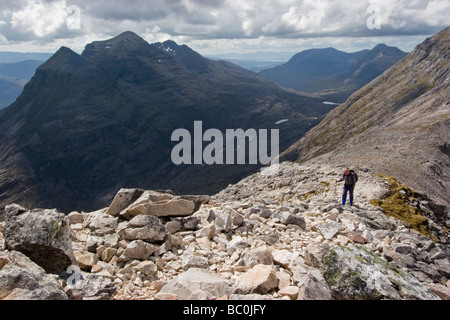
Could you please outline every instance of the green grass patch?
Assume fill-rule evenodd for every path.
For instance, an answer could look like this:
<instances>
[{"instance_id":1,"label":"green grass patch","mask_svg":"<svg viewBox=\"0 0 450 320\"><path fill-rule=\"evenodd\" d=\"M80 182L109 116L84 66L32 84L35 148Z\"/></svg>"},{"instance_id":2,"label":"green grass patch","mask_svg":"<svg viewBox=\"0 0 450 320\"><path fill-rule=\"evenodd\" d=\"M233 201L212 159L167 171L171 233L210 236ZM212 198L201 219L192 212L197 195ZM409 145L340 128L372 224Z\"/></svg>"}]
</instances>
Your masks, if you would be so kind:
<instances>
[{"instance_id":1,"label":"green grass patch","mask_svg":"<svg viewBox=\"0 0 450 320\"><path fill-rule=\"evenodd\" d=\"M391 216L404 222L406 226L415 230L434 241L438 241L431 233L428 227L428 222L419 209L410 205L409 202L414 201L418 201L418 194L416 193L410 188L399 183L395 177L389 177L380 175L389 185L389 191L380 198L382 199L374 199L369 202L375 206L380 207L387 216Z\"/></svg>"}]
</instances>

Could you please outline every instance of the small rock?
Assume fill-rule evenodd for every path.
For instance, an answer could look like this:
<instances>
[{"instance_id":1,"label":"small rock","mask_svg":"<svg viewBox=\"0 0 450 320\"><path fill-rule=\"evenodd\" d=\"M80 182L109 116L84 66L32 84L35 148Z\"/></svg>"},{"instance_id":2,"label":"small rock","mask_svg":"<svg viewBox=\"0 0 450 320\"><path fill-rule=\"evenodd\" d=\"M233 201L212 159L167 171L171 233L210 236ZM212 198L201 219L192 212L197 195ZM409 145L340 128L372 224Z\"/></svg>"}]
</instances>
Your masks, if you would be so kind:
<instances>
[{"instance_id":1,"label":"small rock","mask_svg":"<svg viewBox=\"0 0 450 320\"><path fill-rule=\"evenodd\" d=\"M132 267L133 271L138 272L140 272L146 276L152 276L156 275L157 271L157 266L151 261L146 260L148 261L144 261L140 262L137 266Z\"/></svg>"},{"instance_id":2,"label":"small rock","mask_svg":"<svg viewBox=\"0 0 450 320\"><path fill-rule=\"evenodd\" d=\"M135 240L130 243L127 247L123 253L119 258L118 261L128 261L132 259L147 260L148 258L157 248L156 246L152 245L141 240Z\"/></svg>"},{"instance_id":3,"label":"small rock","mask_svg":"<svg viewBox=\"0 0 450 320\"><path fill-rule=\"evenodd\" d=\"M158 292L155 296L155 300L162 300L173 301L178 300L178 296L175 294L170 293Z\"/></svg>"},{"instance_id":4,"label":"small rock","mask_svg":"<svg viewBox=\"0 0 450 320\"><path fill-rule=\"evenodd\" d=\"M72 212L67 215L67 219L68 218L70 224L76 224L83 223L84 221L84 215L82 213L76 212Z\"/></svg>"},{"instance_id":5,"label":"small rock","mask_svg":"<svg viewBox=\"0 0 450 320\"><path fill-rule=\"evenodd\" d=\"M273 264L273 260L271 251L265 246L245 251L243 254L243 259L244 265L250 268L256 265L262 264L263 265L271 265Z\"/></svg>"},{"instance_id":6,"label":"small rock","mask_svg":"<svg viewBox=\"0 0 450 320\"><path fill-rule=\"evenodd\" d=\"M361 235L355 232L347 236L349 240L350 240L355 243L361 244L365 244L366 243L366 239Z\"/></svg>"},{"instance_id":7,"label":"small rock","mask_svg":"<svg viewBox=\"0 0 450 320\"><path fill-rule=\"evenodd\" d=\"M251 247L249 241L239 236L236 236L232 238L232 239L227 245L227 249L228 253L232 254L233 252L239 248Z\"/></svg>"},{"instance_id":8,"label":"small rock","mask_svg":"<svg viewBox=\"0 0 450 320\"><path fill-rule=\"evenodd\" d=\"M98 262L98 258L96 254L90 252L82 253L78 253L77 251L76 256L76 261L79 267L83 270L87 271L91 271L92 267Z\"/></svg>"},{"instance_id":9,"label":"small rock","mask_svg":"<svg viewBox=\"0 0 450 320\"><path fill-rule=\"evenodd\" d=\"M306 222L304 218L300 216L295 214L291 214L290 212L286 211L279 213L279 218L281 222L282 223L286 225L290 225L290 224L299 226L301 229L306 230Z\"/></svg>"},{"instance_id":10,"label":"small rock","mask_svg":"<svg viewBox=\"0 0 450 320\"><path fill-rule=\"evenodd\" d=\"M207 259L203 257L197 256L193 254L187 254L182 257L182 267L185 271L191 268L199 268L206 269L208 266L208 259Z\"/></svg>"},{"instance_id":11,"label":"small rock","mask_svg":"<svg viewBox=\"0 0 450 320\"><path fill-rule=\"evenodd\" d=\"M336 235L337 235L342 228L342 227L339 223L333 222L328 222L330 223L318 224L316 227L325 239L330 240Z\"/></svg>"},{"instance_id":12,"label":"small rock","mask_svg":"<svg viewBox=\"0 0 450 320\"><path fill-rule=\"evenodd\" d=\"M278 282L275 271L270 266L261 264L255 266L239 277L237 281L236 286L235 293L242 294L250 294L254 293L261 294L265 294L273 290L278 286Z\"/></svg>"},{"instance_id":13,"label":"small rock","mask_svg":"<svg viewBox=\"0 0 450 320\"><path fill-rule=\"evenodd\" d=\"M288 268L290 262L293 257L293 255L290 251L286 250L274 250L273 252L272 250L272 255L274 263L280 265L285 268Z\"/></svg>"},{"instance_id":14,"label":"small rock","mask_svg":"<svg viewBox=\"0 0 450 320\"><path fill-rule=\"evenodd\" d=\"M297 300L299 293L299 288L296 286L286 286L278 291L278 294L282 296L287 296L292 300Z\"/></svg>"},{"instance_id":15,"label":"small rock","mask_svg":"<svg viewBox=\"0 0 450 320\"><path fill-rule=\"evenodd\" d=\"M331 292L327 283L323 277L321 272L318 270L315 270L308 272L305 282L301 286L298 297L299 300L331 300L332 296Z\"/></svg>"}]
</instances>

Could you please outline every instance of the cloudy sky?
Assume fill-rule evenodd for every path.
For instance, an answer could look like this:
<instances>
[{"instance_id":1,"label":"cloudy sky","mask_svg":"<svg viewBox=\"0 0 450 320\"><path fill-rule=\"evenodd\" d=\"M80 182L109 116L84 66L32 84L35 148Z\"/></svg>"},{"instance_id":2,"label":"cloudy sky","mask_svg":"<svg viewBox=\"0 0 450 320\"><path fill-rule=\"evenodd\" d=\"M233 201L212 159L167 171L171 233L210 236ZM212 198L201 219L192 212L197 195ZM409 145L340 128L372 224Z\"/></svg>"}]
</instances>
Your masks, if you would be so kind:
<instances>
[{"instance_id":1,"label":"cloudy sky","mask_svg":"<svg viewBox=\"0 0 450 320\"><path fill-rule=\"evenodd\" d=\"M0 0L0 51L45 52L54 52L61 46L67 46L78 52L82 51L85 45L95 40L108 39L128 30L133 31L151 43L171 39L181 44L186 44L204 55L222 54L231 52L250 53L258 51L295 52L310 48L334 47L349 52L373 47L380 42L410 51L424 39L449 26L450 0L362 0L355 1L337 0L147 0Z\"/></svg>"}]
</instances>

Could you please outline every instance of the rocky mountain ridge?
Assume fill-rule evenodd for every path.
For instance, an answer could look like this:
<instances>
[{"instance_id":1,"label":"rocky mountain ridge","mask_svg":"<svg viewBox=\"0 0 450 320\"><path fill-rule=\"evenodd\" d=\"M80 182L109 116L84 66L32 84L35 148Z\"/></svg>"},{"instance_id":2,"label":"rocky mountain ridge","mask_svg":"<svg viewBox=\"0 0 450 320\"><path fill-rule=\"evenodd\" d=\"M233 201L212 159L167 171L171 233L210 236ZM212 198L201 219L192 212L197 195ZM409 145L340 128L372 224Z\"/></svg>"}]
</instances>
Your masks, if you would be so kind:
<instances>
[{"instance_id":1,"label":"rocky mountain ridge","mask_svg":"<svg viewBox=\"0 0 450 320\"><path fill-rule=\"evenodd\" d=\"M450 299L450 251L447 228L434 221L430 212L425 217L430 234L424 235L413 229L410 223L385 215L381 209L371 204L371 200L381 198L390 191L389 180L359 167L355 207L339 206L340 188L334 183L342 175L343 167L299 164L284 162L275 170L250 176L213 196L177 196L169 191L153 191L137 189L123 189L117 194L109 207L95 212L72 212L65 216L54 210L28 210L16 205L8 206L2 227L5 249L0 250L0 299L155 299L166 300L257 299L310 300L421 299L425 300ZM405 187L398 191L407 204L429 209L430 202L412 194Z\"/></svg>"},{"instance_id":2,"label":"rocky mountain ridge","mask_svg":"<svg viewBox=\"0 0 450 320\"><path fill-rule=\"evenodd\" d=\"M261 71L259 74L286 87L297 90L303 94L319 97L340 103L345 101L350 95L364 86L387 70L396 63L404 58L408 54L395 47L391 47L384 44L380 44L369 50L363 50L358 52L350 53L343 52L332 48L306 50L295 55L285 64Z\"/></svg>"},{"instance_id":3,"label":"rocky mountain ridge","mask_svg":"<svg viewBox=\"0 0 450 320\"><path fill-rule=\"evenodd\" d=\"M61 48L41 66L15 103L0 112L0 209L13 202L32 207L56 207L62 210L93 210L107 205L121 187L138 187L146 189L168 188L178 193L212 194L258 170L259 166L176 166L171 160L171 150L177 144L170 140L175 129L182 128L193 132L194 121L202 121L205 129L214 128L223 131L227 129L280 129L280 150L287 148L314 125L332 108L315 99L304 97L230 63L208 60L187 47L171 43L177 50L177 55L150 44L132 32L126 32L114 38L88 44L81 55L66 47ZM280 124L275 124L282 119L291 120Z\"/></svg>"}]
</instances>

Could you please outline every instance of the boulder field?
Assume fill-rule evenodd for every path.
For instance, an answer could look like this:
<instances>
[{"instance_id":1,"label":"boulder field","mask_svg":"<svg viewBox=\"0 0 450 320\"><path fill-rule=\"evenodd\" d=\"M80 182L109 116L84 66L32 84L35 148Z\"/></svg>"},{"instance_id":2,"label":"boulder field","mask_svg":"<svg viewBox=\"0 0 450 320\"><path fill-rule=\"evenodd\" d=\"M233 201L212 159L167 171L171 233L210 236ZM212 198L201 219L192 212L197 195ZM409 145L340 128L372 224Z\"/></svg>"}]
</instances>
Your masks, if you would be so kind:
<instances>
[{"instance_id":1,"label":"boulder field","mask_svg":"<svg viewBox=\"0 0 450 320\"><path fill-rule=\"evenodd\" d=\"M64 214L52 209L28 209L16 204L7 205L0 230L0 299L94 300L103 299L126 300L249 300L253 299L266 300L378 300L383 299L406 300L437 300L450 298L450 251L446 219L435 208L432 201L398 183L393 194L392 179L377 175L364 168L356 168L359 178L355 191L355 206L340 206L341 185L336 183L343 171L343 167L297 164L283 161L276 169L252 175L212 196L179 195L163 190L120 189L109 207L93 212L72 212ZM411 216L395 217L387 207L393 196L404 204ZM416 215L421 217L419 226L414 223Z\"/></svg>"}]
</instances>

